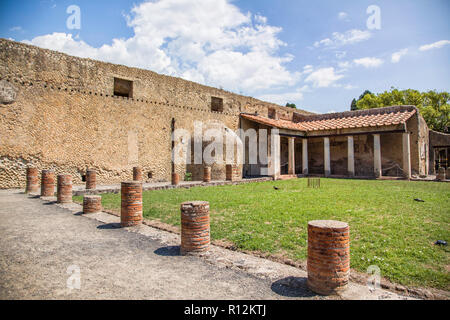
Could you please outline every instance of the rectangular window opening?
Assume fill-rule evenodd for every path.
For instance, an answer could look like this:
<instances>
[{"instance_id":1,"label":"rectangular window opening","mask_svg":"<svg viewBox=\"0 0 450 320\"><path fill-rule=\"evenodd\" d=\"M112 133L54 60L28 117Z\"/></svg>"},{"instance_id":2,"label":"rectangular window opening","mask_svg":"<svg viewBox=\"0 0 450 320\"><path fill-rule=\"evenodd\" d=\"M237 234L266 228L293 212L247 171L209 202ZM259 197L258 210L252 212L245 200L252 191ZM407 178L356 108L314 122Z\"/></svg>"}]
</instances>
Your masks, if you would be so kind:
<instances>
[{"instance_id":1,"label":"rectangular window opening","mask_svg":"<svg viewBox=\"0 0 450 320\"><path fill-rule=\"evenodd\" d=\"M221 98L215 97L211 97L211 111L222 112L223 112L223 99Z\"/></svg>"},{"instance_id":2,"label":"rectangular window opening","mask_svg":"<svg viewBox=\"0 0 450 320\"><path fill-rule=\"evenodd\" d=\"M114 96L119 96L123 97L132 98L133 96L133 82L128 80L118 78L114 78Z\"/></svg>"}]
</instances>

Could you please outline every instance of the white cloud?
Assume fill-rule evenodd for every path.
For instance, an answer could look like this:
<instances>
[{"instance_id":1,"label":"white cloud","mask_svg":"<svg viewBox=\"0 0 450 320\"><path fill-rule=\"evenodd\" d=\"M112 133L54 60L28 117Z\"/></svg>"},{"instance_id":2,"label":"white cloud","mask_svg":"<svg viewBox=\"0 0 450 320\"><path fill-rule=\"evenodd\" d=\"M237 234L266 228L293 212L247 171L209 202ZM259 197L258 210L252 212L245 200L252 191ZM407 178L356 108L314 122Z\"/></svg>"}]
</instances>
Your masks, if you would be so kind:
<instances>
[{"instance_id":1,"label":"white cloud","mask_svg":"<svg viewBox=\"0 0 450 320\"><path fill-rule=\"evenodd\" d=\"M356 59L352 61L357 65L360 65L366 68L375 68L380 66L385 62L381 59L372 57L364 57L366 58Z\"/></svg>"},{"instance_id":2,"label":"white cloud","mask_svg":"<svg viewBox=\"0 0 450 320\"><path fill-rule=\"evenodd\" d=\"M305 82L312 83L314 87L319 88L328 87L333 84L340 79L344 77L343 75L336 74L334 69L333 67L330 67L326 68L321 68L311 73L305 80Z\"/></svg>"},{"instance_id":3,"label":"white cloud","mask_svg":"<svg viewBox=\"0 0 450 320\"><path fill-rule=\"evenodd\" d=\"M75 38L70 34L56 33L40 36L25 42L42 47L64 52L73 55L152 70L161 73L180 77L210 85L236 91L245 91L249 94L257 90L283 86L293 86L298 80L301 74L290 72L284 65L293 60L293 56L277 54L279 48L286 45L278 38L281 28L267 25L267 18L259 15L244 14L228 0L211 1L207 0L160 0L145 2L134 7L126 18L128 26L134 29L134 36L127 39L113 39L111 44L105 44L97 48Z\"/></svg>"},{"instance_id":4,"label":"white cloud","mask_svg":"<svg viewBox=\"0 0 450 320\"><path fill-rule=\"evenodd\" d=\"M258 98L262 100L274 103L281 105L286 105L286 103L290 103L297 102L303 100L303 92L309 91L308 90L308 86L304 86L304 87L298 89L292 92L288 92L279 94L267 94L259 96Z\"/></svg>"},{"instance_id":5,"label":"white cloud","mask_svg":"<svg viewBox=\"0 0 450 320\"><path fill-rule=\"evenodd\" d=\"M345 70L351 67L351 63L347 61L342 61L344 62L339 62L338 65L338 67Z\"/></svg>"},{"instance_id":6,"label":"white cloud","mask_svg":"<svg viewBox=\"0 0 450 320\"><path fill-rule=\"evenodd\" d=\"M262 24L266 24L267 22L267 18L263 16L259 15L255 15L255 22Z\"/></svg>"},{"instance_id":7,"label":"white cloud","mask_svg":"<svg viewBox=\"0 0 450 320\"><path fill-rule=\"evenodd\" d=\"M352 90L358 88L358 86L350 85L352 84L346 84L348 85L345 85L342 87L346 90Z\"/></svg>"},{"instance_id":8,"label":"white cloud","mask_svg":"<svg viewBox=\"0 0 450 320\"><path fill-rule=\"evenodd\" d=\"M309 74L314 71L312 70L314 69L312 65L308 65L304 66L303 70L303 74Z\"/></svg>"},{"instance_id":9,"label":"white cloud","mask_svg":"<svg viewBox=\"0 0 450 320\"><path fill-rule=\"evenodd\" d=\"M321 46L330 47L338 47L350 44L356 43L370 39L372 35L370 31L364 30L353 29L347 31L343 33L335 32L332 35L331 39L328 38L315 42L314 45L317 48Z\"/></svg>"},{"instance_id":10,"label":"white cloud","mask_svg":"<svg viewBox=\"0 0 450 320\"><path fill-rule=\"evenodd\" d=\"M408 53L408 49L406 48L392 54L391 61L393 63L398 63L401 59L402 57Z\"/></svg>"},{"instance_id":11,"label":"white cloud","mask_svg":"<svg viewBox=\"0 0 450 320\"><path fill-rule=\"evenodd\" d=\"M9 29L9 30L13 32L16 32L23 31L22 27L20 26L15 26Z\"/></svg>"},{"instance_id":12,"label":"white cloud","mask_svg":"<svg viewBox=\"0 0 450 320\"><path fill-rule=\"evenodd\" d=\"M336 58L341 59L346 57L347 53L346 51L338 51L335 53L336 57Z\"/></svg>"},{"instance_id":13,"label":"white cloud","mask_svg":"<svg viewBox=\"0 0 450 320\"><path fill-rule=\"evenodd\" d=\"M349 21L348 17L348 13L344 12L339 12L338 15L338 19L344 21Z\"/></svg>"},{"instance_id":14,"label":"white cloud","mask_svg":"<svg viewBox=\"0 0 450 320\"><path fill-rule=\"evenodd\" d=\"M441 48L446 45L450 44L450 40L440 40L442 41L438 41L431 44L421 46L419 49L421 51L427 51L433 49Z\"/></svg>"}]
</instances>

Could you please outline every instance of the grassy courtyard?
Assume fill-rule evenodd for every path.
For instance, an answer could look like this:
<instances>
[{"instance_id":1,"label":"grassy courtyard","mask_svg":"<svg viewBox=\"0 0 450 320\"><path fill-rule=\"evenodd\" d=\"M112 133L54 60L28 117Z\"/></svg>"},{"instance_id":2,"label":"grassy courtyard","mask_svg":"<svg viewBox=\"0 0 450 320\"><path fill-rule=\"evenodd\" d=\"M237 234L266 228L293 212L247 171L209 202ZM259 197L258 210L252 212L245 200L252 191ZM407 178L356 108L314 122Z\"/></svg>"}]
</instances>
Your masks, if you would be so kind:
<instances>
[{"instance_id":1,"label":"grassy courtyard","mask_svg":"<svg viewBox=\"0 0 450 320\"><path fill-rule=\"evenodd\" d=\"M307 179L256 183L235 186L202 187L144 192L144 217L180 226L180 203L192 200L210 201L211 211L211 239L232 242L238 248L283 256L296 260L305 260L307 256L307 224L310 220L331 219L349 222L351 230L351 267L364 273L370 265L377 265L381 270L382 276L394 282L406 285L421 286L450 290L450 251L448 247L434 245L436 239L450 241L450 184L429 182L385 181L322 179L320 189L307 188ZM102 199L104 208L120 210L120 194L105 194ZM415 202L415 198L422 198L426 202ZM281 190L274 190L275 185ZM75 197L79 202L82 197Z\"/></svg>"}]
</instances>

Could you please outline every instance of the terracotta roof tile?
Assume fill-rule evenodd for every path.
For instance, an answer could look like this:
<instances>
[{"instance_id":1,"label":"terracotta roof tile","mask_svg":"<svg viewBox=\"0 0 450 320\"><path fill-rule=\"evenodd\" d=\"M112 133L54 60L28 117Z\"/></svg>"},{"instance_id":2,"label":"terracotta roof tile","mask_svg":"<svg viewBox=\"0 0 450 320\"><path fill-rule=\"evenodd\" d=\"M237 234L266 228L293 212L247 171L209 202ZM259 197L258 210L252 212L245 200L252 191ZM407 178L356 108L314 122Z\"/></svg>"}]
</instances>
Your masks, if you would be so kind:
<instances>
[{"instance_id":1,"label":"terracotta roof tile","mask_svg":"<svg viewBox=\"0 0 450 320\"><path fill-rule=\"evenodd\" d=\"M309 132L315 131L354 128L360 128L382 126L396 125L404 123L412 117L418 110L412 106L395 106L393 107L348 112L309 116L299 115L299 119L296 121L270 119L262 116L249 114L241 114L243 118L265 125L282 129L286 129Z\"/></svg>"}]
</instances>

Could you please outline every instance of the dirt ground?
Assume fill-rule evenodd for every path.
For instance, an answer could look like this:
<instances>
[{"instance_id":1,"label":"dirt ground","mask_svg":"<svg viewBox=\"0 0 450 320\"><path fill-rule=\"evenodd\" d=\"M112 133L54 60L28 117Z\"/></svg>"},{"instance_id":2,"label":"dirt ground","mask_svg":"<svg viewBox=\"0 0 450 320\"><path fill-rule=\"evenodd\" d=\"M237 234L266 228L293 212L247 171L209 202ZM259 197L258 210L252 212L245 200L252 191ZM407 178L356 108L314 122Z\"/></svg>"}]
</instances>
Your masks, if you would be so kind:
<instances>
[{"instance_id":1,"label":"dirt ground","mask_svg":"<svg viewBox=\"0 0 450 320\"><path fill-rule=\"evenodd\" d=\"M179 256L179 236L144 225L125 229L119 228L119 218L105 213L83 216L79 204L57 205L50 199L43 200L14 190L0 192L0 299L148 299L152 300L167 299L181 300L192 299L228 300L243 299L247 300L278 299L408 299L394 293L379 289L372 292L365 286L351 283L346 293L341 296L327 297L316 295L307 289L305 271L279 263L214 246L204 257Z\"/></svg>"}]
</instances>

